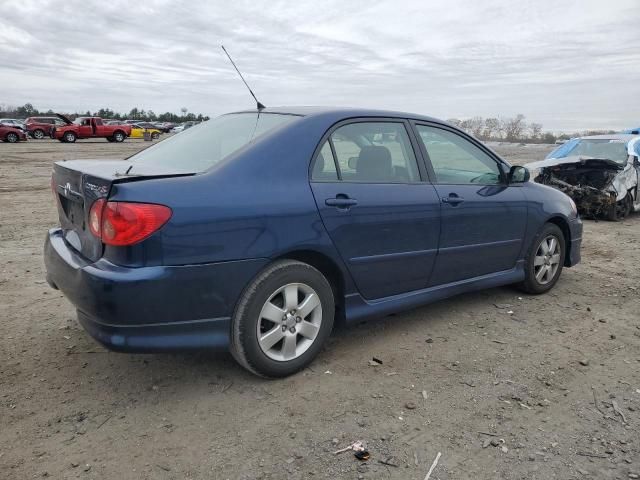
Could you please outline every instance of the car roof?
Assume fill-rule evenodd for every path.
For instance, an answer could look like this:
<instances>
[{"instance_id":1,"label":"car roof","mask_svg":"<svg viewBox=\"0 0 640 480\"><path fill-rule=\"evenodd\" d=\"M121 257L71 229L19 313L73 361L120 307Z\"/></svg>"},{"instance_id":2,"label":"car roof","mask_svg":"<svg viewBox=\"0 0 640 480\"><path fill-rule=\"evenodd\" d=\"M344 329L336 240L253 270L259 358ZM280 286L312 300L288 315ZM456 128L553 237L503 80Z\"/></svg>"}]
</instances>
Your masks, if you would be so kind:
<instances>
[{"instance_id":1,"label":"car roof","mask_svg":"<svg viewBox=\"0 0 640 480\"><path fill-rule=\"evenodd\" d=\"M427 116L413 113L355 107L337 107L315 106L283 106L281 107L268 107L259 111L262 113L270 113L296 115L309 117L330 114L337 117L341 116L345 118L364 117L377 117L406 118L444 123L442 120ZM255 113L258 111L254 109L252 110L246 110L230 113Z\"/></svg>"}]
</instances>

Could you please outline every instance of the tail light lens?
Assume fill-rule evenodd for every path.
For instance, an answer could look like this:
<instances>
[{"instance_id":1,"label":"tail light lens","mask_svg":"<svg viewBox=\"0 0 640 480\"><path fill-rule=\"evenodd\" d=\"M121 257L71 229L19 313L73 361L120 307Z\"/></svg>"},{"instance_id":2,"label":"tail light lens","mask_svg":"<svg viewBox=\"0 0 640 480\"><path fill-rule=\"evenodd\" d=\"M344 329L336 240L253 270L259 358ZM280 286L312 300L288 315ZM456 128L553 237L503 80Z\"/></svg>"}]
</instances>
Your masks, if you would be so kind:
<instances>
[{"instance_id":1,"label":"tail light lens","mask_svg":"<svg viewBox=\"0 0 640 480\"><path fill-rule=\"evenodd\" d=\"M135 244L145 239L162 227L173 214L170 208L162 205L155 204L124 202L114 202L98 199L92 206L89 213L89 228L92 234L101 239L104 244L116 246L127 246Z\"/></svg>"}]
</instances>

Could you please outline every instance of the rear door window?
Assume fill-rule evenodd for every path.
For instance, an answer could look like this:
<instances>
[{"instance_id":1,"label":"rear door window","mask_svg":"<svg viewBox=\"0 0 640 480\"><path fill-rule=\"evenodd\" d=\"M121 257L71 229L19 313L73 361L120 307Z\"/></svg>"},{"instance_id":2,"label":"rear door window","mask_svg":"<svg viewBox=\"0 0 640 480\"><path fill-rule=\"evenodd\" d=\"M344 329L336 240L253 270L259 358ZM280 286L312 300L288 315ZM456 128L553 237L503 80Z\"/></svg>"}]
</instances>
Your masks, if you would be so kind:
<instances>
[{"instance_id":1,"label":"rear door window","mask_svg":"<svg viewBox=\"0 0 640 480\"><path fill-rule=\"evenodd\" d=\"M340 176L343 181L373 183L404 183L419 182L420 178L415 155L404 124L399 122L358 122L345 125L336 129L329 138L333 145Z\"/></svg>"}]
</instances>

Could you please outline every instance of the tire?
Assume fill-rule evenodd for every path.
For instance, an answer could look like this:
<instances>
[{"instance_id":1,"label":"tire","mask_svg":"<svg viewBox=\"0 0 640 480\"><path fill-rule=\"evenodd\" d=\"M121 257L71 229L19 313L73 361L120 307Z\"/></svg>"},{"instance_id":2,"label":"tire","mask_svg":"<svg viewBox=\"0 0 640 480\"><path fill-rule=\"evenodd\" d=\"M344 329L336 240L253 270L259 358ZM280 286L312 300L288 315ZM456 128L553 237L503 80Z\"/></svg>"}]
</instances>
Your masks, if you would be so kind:
<instances>
[{"instance_id":1,"label":"tire","mask_svg":"<svg viewBox=\"0 0 640 480\"><path fill-rule=\"evenodd\" d=\"M269 265L246 287L236 307L231 324L231 353L241 366L257 375L267 377L284 377L292 374L307 366L317 355L332 331L335 311L335 302L332 289L326 278L312 266L298 261L282 260ZM297 315L296 308L305 305L305 301L313 301L305 307L308 311L303 315ZM259 341L259 331L264 335L263 342ZM275 321L268 320L266 315L270 315ZM293 348L287 351L285 344ZM271 338L266 337L267 332Z\"/></svg>"},{"instance_id":2,"label":"tire","mask_svg":"<svg viewBox=\"0 0 640 480\"><path fill-rule=\"evenodd\" d=\"M122 143L125 139L125 134L121 131L116 131L113 136L113 140L117 143Z\"/></svg>"},{"instance_id":3,"label":"tire","mask_svg":"<svg viewBox=\"0 0 640 480\"><path fill-rule=\"evenodd\" d=\"M159 133L155 132L151 134L152 141L153 140L157 140L159 137Z\"/></svg>"},{"instance_id":4,"label":"tire","mask_svg":"<svg viewBox=\"0 0 640 480\"><path fill-rule=\"evenodd\" d=\"M62 138L63 138L64 142L69 143L74 143L76 140L76 134L73 132L65 132Z\"/></svg>"},{"instance_id":5,"label":"tire","mask_svg":"<svg viewBox=\"0 0 640 480\"><path fill-rule=\"evenodd\" d=\"M632 203L631 195L627 192L624 198L616 202L612 205L607 213L607 220L616 222L624 220L630 212L632 208Z\"/></svg>"},{"instance_id":6,"label":"tire","mask_svg":"<svg viewBox=\"0 0 640 480\"><path fill-rule=\"evenodd\" d=\"M5 137L5 141L9 143L15 143L19 142L19 137L16 133L10 132Z\"/></svg>"},{"instance_id":7,"label":"tire","mask_svg":"<svg viewBox=\"0 0 640 480\"><path fill-rule=\"evenodd\" d=\"M550 290L557 282L561 274L564 264L566 253L566 245L564 235L561 229L557 225L550 223L546 223L533 241L525 260L525 279L519 286L524 292L532 294L541 294ZM553 250L549 255L545 251L545 246L549 249L551 239L555 240L557 246L552 246ZM547 273L540 274L542 269L546 269Z\"/></svg>"},{"instance_id":8,"label":"tire","mask_svg":"<svg viewBox=\"0 0 640 480\"><path fill-rule=\"evenodd\" d=\"M115 141L113 137L106 137L106 140L111 143L113 143Z\"/></svg>"},{"instance_id":9,"label":"tire","mask_svg":"<svg viewBox=\"0 0 640 480\"><path fill-rule=\"evenodd\" d=\"M35 129L32 133L32 137L39 140L44 138L45 136L45 132L41 129Z\"/></svg>"}]
</instances>

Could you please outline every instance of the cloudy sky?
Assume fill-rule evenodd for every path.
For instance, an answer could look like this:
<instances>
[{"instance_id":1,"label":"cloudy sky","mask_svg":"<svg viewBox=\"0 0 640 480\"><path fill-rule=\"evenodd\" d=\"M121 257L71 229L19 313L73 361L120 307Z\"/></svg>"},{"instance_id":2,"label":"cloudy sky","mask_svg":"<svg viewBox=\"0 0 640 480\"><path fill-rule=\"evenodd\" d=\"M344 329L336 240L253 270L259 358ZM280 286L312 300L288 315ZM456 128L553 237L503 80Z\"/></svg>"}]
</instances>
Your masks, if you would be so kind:
<instances>
[{"instance_id":1,"label":"cloudy sky","mask_svg":"<svg viewBox=\"0 0 640 480\"><path fill-rule=\"evenodd\" d=\"M442 118L481 116L511 116L519 113L551 130L636 127L640 122L640 0L430 1L414 0L379 2L354 0L322 1L200 1L162 0L124 1L22 0L0 4L0 103L20 105L31 101L37 108L71 112L109 107L124 112L134 107L178 113L181 107L211 116L254 105L218 45L224 43L261 101L267 105L323 105L362 106L418 112Z\"/></svg>"}]
</instances>

